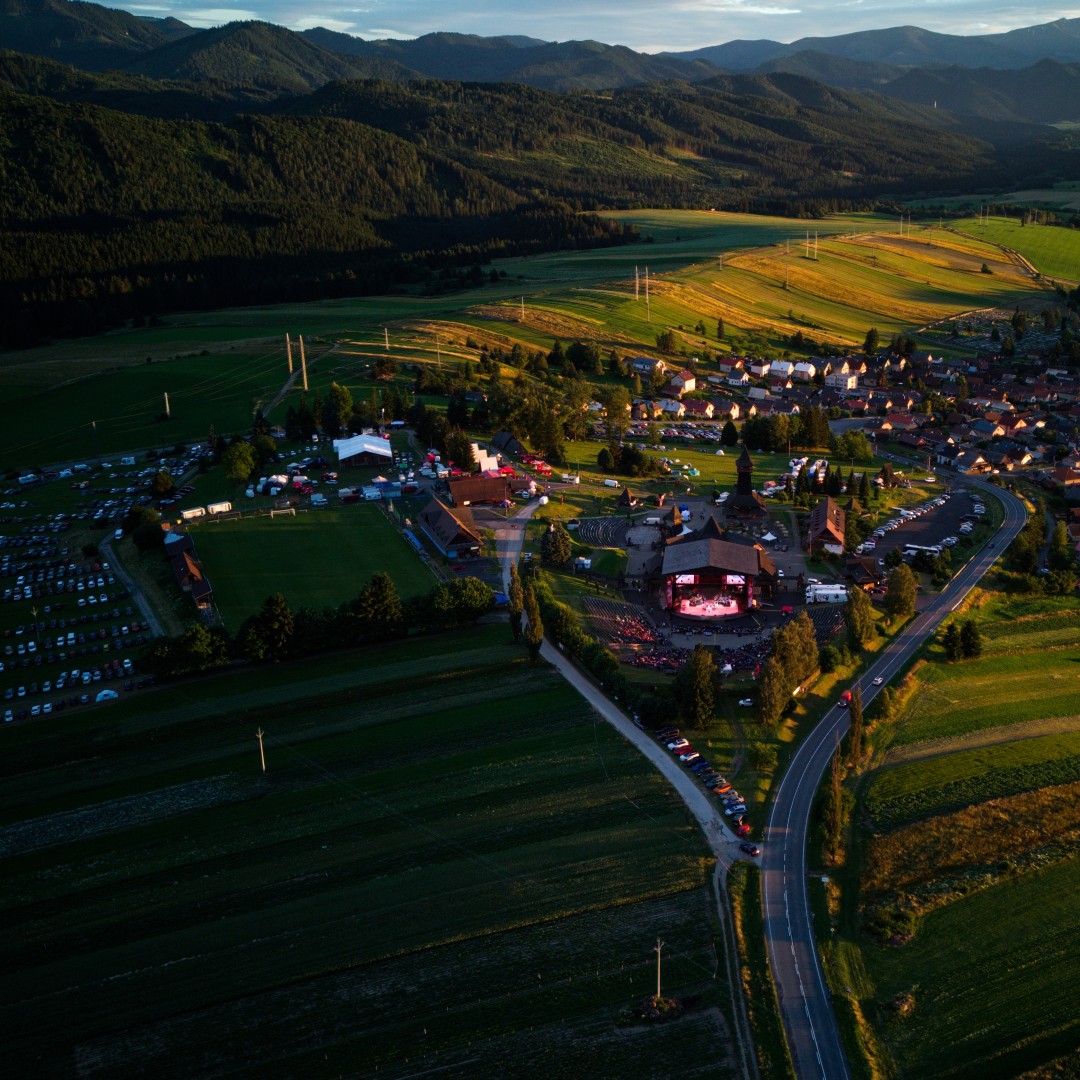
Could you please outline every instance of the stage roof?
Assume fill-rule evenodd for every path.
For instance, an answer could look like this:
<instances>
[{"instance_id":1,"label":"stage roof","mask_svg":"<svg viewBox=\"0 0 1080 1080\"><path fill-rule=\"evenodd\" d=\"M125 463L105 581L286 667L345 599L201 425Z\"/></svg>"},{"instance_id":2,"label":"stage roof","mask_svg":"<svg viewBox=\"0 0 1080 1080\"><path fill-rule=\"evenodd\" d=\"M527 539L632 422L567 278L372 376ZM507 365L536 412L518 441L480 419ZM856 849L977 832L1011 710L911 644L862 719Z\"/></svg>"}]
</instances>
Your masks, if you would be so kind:
<instances>
[{"instance_id":1,"label":"stage roof","mask_svg":"<svg viewBox=\"0 0 1080 1080\"><path fill-rule=\"evenodd\" d=\"M766 555L756 548L711 538L699 540L686 540L669 546L664 553L662 573L666 575L692 572L708 569L724 571L755 577L761 573L776 576L775 564Z\"/></svg>"}]
</instances>

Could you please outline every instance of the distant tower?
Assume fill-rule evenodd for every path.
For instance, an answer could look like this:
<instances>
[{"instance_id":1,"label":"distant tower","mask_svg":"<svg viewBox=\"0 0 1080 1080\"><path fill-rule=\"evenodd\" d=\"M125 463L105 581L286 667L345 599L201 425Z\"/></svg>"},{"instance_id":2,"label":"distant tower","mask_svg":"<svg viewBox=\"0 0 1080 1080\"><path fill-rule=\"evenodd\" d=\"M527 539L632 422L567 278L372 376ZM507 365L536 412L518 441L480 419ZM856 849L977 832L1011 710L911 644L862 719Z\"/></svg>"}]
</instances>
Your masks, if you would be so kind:
<instances>
[{"instance_id":1,"label":"distant tower","mask_svg":"<svg viewBox=\"0 0 1080 1080\"><path fill-rule=\"evenodd\" d=\"M735 494L730 497L725 505L725 514L738 518L765 518L768 512L763 499L753 489L752 484L753 462L748 450L745 446L737 462L737 477Z\"/></svg>"}]
</instances>

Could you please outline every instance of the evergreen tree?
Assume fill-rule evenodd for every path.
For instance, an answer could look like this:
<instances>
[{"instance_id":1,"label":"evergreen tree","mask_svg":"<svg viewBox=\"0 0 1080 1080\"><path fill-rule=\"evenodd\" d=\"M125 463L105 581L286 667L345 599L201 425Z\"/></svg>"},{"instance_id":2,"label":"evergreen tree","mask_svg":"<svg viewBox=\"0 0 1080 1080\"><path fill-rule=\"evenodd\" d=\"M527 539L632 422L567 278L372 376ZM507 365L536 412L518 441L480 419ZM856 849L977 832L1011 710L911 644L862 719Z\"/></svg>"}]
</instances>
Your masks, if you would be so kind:
<instances>
[{"instance_id":1,"label":"evergreen tree","mask_svg":"<svg viewBox=\"0 0 1080 1080\"><path fill-rule=\"evenodd\" d=\"M724 425L721 434L721 442L724 447L733 447L737 445L739 440L738 428L730 418Z\"/></svg>"},{"instance_id":2,"label":"evergreen tree","mask_svg":"<svg viewBox=\"0 0 1080 1080\"><path fill-rule=\"evenodd\" d=\"M245 483L255 470L255 454L248 442L238 441L230 446L225 452L222 458L226 478L237 483Z\"/></svg>"},{"instance_id":3,"label":"evergreen tree","mask_svg":"<svg viewBox=\"0 0 1080 1080\"><path fill-rule=\"evenodd\" d=\"M849 705L849 720L850 724L849 739L850 756L853 763L857 766L862 757L863 747L863 732L864 720L861 688L857 685L853 690Z\"/></svg>"},{"instance_id":4,"label":"evergreen tree","mask_svg":"<svg viewBox=\"0 0 1080 1080\"><path fill-rule=\"evenodd\" d=\"M914 615L917 592L917 582L910 568L901 562L890 574L885 606L886 614L890 624L895 620L903 621Z\"/></svg>"},{"instance_id":5,"label":"evergreen tree","mask_svg":"<svg viewBox=\"0 0 1080 1080\"><path fill-rule=\"evenodd\" d=\"M674 687L676 699L679 703L681 715L695 727L706 728L714 717L714 681L715 668L711 649L699 643L694 649L689 659L676 676Z\"/></svg>"},{"instance_id":6,"label":"evergreen tree","mask_svg":"<svg viewBox=\"0 0 1080 1080\"><path fill-rule=\"evenodd\" d=\"M572 549L572 542L568 533L560 521L551 521L541 540L541 554L542 560L545 564L557 567L564 567L569 560Z\"/></svg>"},{"instance_id":7,"label":"evergreen tree","mask_svg":"<svg viewBox=\"0 0 1080 1080\"><path fill-rule=\"evenodd\" d=\"M873 641L877 634L874 610L867 594L860 588L851 588L848 592L849 598L844 609L844 617L849 647L854 651L863 649Z\"/></svg>"},{"instance_id":8,"label":"evergreen tree","mask_svg":"<svg viewBox=\"0 0 1080 1080\"><path fill-rule=\"evenodd\" d=\"M510 569L510 577L508 591L508 609L513 639L516 642L520 640L522 629L522 616L524 605L523 591L517 564L513 563Z\"/></svg>"},{"instance_id":9,"label":"evergreen tree","mask_svg":"<svg viewBox=\"0 0 1080 1080\"><path fill-rule=\"evenodd\" d=\"M869 357L876 356L879 346L879 333L877 328L871 328L867 333L864 340L863 351Z\"/></svg>"},{"instance_id":10,"label":"evergreen tree","mask_svg":"<svg viewBox=\"0 0 1080 1080\"><path fill-rule=\"evenodd\" d=\"M950 623L946 628L943 635L942 642L947 660L954 663L963 656L963 647L961 642L960 631L956 623Z\"/></svg>"},{"instance_id":11,"label":"evergreen tree","mask_svg":"<svg viewBox=\"0 0 1080 1080\"><path fill-rule=\"evenodd\" d=\"M276 663L287 657L294 632L293 614L281 593L274 593L265 600L259 612L244 621L238 634L238 641L243 652L249 659L257 661L268 660Z\"/></svg>"},{"instance_id":12,"label":"evergreen tree","mask_svg":"<svg viewBox=\"0 0 1080 1080\"><path fill-rule=\"evenodd\" d=\"M963 622L960 628L960 642L961 652L964 658L974 659L981 656L983 647L981 636L977 623L972 618Z\"/></svg>"},{"instance_id":13,"label":"evergreen tree","mask_svg":"<svg viewBox=\"0 0 1080 1080\"><path fill-rule=\"evenodd\" d=\"M767 727L774 727L778 722L790 696L790 692L787 688L785 674L781 665L775 657L771 657L764 665L758 680L758 715L762 724Z\"/></svg>"},{"instance_id":14,"label":"evergreen tree","mask_svg":"<svg viewBox=\"0 0 1080 1080\"><path fill-rule=\"evenodd\" d=\"M526 620L525 639L530 658L535 663L539 658L544 635L544 628L537 599L531 584L524 587L524 612Z\"/></svg>"}]
</instances>

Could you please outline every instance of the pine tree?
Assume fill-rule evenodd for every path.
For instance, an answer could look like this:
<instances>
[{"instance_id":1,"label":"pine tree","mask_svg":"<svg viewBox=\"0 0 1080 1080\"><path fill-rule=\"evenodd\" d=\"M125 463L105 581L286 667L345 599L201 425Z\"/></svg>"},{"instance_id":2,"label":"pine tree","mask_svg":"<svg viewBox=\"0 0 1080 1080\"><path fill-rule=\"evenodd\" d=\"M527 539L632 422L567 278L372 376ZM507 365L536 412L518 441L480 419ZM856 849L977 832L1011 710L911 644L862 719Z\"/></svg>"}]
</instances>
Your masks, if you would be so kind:
<instances>
[{"instance_id":1,"label":"pine tree","mask_svg":"<svg viewBox=\"0 0 1080 1080\"><path fill-rule=\"evenodd\" d=\"M981 635L977 624L972 618L964 621L960 628L960 644L963 657L972 659L980 657L983 649Z\"/></svg>"},{"instance_id":2,"label":"pine tree","mask_svg":"<svg viewBox=\"0 0 1080 1080\"><path fill-rule=\"evenodd\" d=\"M513 639L516 643L520 639L522 630L522 615L524 607L524 596L517 564L511 564L508 592L508 608Z\"/></svg>"},{"instance_id":3,"label":"pine tree","mask_svg":"<svg viewBox=\"0 0 1080 1080\"><path fill-rule=\"evenodd\" d=\"M530 658L535 663L539 658L544 635L544 627L542 621L538 602L533 589L531 585L524 588L524 612L526 620L525 639Z\"/></svg>"},{"instance_id":4,"label":"pine tree","mask_svg":"<svg viewBox=\"0 0 1080 1080\"><path fill-rule=\"evenodd\" d=\"M850 736L850 756L853 763L857 766L862 756L863 728L864 724L863 705L860 686L855 686L849 704Z\"/></svg>"},{"instance_id":5,"label":"pine tree","mask_svg":"<svg viewBox=\"0 0 1080 1080\"><path fill-rule=\"evenodd\" d=\"M953 662L961 658L963 654L963 650L960 638L960 632L956 623L950 623L946 628L943 635L942 641L947 660Z\"/></svg>"}]
</instances>

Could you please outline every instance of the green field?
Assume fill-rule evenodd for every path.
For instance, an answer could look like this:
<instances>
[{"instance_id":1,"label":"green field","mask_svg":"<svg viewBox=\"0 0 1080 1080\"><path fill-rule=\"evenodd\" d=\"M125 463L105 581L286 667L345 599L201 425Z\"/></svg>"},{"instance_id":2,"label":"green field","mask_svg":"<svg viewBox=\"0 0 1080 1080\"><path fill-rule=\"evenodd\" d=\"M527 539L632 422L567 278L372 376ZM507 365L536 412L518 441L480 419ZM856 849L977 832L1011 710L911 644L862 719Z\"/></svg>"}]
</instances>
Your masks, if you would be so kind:
<instances>
[{"instance_id":1,"label":"green field","mask_svg":"<svg viewBox=\"0 0 1080 1080\"><path fill-rule=\"evenodd\" d=\"M249 516L239 519L221 520L194 526L190 531L214 592L215 603L227 628L234 632L246 616L256 612L267 596L280 591L293 609L304 607L320 610L355 598L376 571L389 573L402 599L425 594L435 586L435 578L378 507L362 503L338 509L315 510L293 516Z\"/></svg>"},{"instance_id":2,"label":"green field","mask_svg":"<svg viewBox=\"0 0 1080 1080\"><path fill-rule=\"evenodd\" d=\"M8 1065L19 1074L137 1075L154 1068L175 1075L408 1075L451 1067L468 1075L500 1075L509 1060L545 1064L559 1075L735 1075L709 924L710 897L700 838L658 776L553 674L527 664L501 624L440 641L430 672L418 641L362 654L329 697L285 697L272 711L234 697L214 710L216 680L203 682L200 715L170 706L170 690L51 726L20 727L4 758L0 842L5 853L1 995ZM664 992L695 999L690 1013L677 1024L647 1029L630 1020L630 1009L655 987L654 942L665 940ZM266 730L268 773L260 774L255 727Z\"/></svg>"},{"instance_id":3,"label":"green field","mask_svg":"<svg viewBox=\"0 0 1080 1080\"><path fill-rule=\"evenodd\" d=\"M1018 794L1046 786L1080 780L1080 735L1079 731L1038 737L947 754L885 770L877 776L866 798L866 805L876 829L887 829L952 811L976 802Z\"/></svg>"},{"instance_id":4,"label":"green field","mask_svg":"<svg viewBox=\"0 0 1080 1080\"><path fill-rule=\"evenodd\" d=\"M882 1007L902 993L914 993L915 1013L908 1020L887 1019L888 1008L881 1008L881 1028L895 1056L898 1076L966 1080L1012 1077L1074 1049L1080 1039L1080 1015L1075 1006L1080 987L1076 958L1080 950L1080 906L1075 902L1080 883L1080 859L1073 859L1047 869L999 884L928 915L915 939L902 949L874 946L864 948L865 961L876 986L875 1001Z\"/></svg>"},{"instance_id":5,"label":"green field","mask_svg":"<svg viewBox=\"0 0 1080 1080\"><path fill-rule=\"evenodd\" d=\"M1020 221L1012 218L990 217L984 224L980 224L977 218L967 219L953 223L951 227L977 238L1017 251L1032 263L1040 273L1058 279L1074 282L1080 281L1080 232L1074 229L1052 226L1023 226Z\"/></svg>"},{"instance_id":6,"label":"green field","mask_svg":"<svg viewBox=\"0 0 1080 1080\"><path fill-rule=\"evenodd\" d=\"M846 944L860 950L870 983L858 992L862 1008L894 1060L896 1077L1014 1077L1075 1047L1080 1026L1073 1003L1080 988L1075 960L1080 940L1080 917L1074 899L1078 876L1075 788L1080 780L1080 673L1080 604L1077 600L981 591L966 616L977 620L985 648L981 659L944 664L936 644L912 675L914 685L898 718L887 726L882 743L893 746L860 788L853 864L844 873ZM891 1003L911 994L915 1012L899 1020Z\"/></svg>"},{"instance_id":7,"label":"green field","mask_svg":"<svg viewBox=\"0 0 1080 1080\"><path fill-rule=\"evenodd\" d=\"M8 464L30 465L95 457L139 448L167 446L206 438L211 425L221 432L248 429L255 408L266 405L288 377L284 357L274 354L267 343L267 352L199 356L101 371L45 388L14 384L0 376L8 408L4 427L0 435L0 453ZM171 420L163 420L165 392L169 395ZM13 378L19 378L16 371L7 372Z\"/></svg>"}]
</instances>

